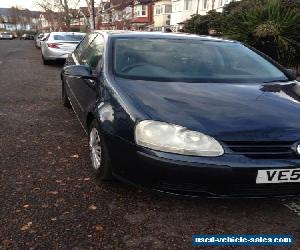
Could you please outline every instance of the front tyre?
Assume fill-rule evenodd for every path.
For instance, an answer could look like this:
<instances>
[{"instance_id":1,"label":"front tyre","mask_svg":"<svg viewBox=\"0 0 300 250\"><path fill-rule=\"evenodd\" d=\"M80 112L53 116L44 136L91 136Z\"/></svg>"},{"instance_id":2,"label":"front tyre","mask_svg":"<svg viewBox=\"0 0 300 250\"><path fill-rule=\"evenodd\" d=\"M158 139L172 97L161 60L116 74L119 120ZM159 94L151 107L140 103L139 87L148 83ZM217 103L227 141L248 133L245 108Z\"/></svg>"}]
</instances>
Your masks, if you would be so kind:
<instances>
[{"instance_id":1,"label":"front tyre","mask_svg":"<svg viewBox=\"0 0 300 250\"><path fill-rule=\"evenodd\" d=\"M90 155L92 163L92 166L96 174L97 178L98 178L103 181L111 180L112 178L111 162L110 161L107 147L104 141L102 134L101 134L97 120L93 120L90 125L89 128L89 139Z\"/></svg>"}]
</instances>

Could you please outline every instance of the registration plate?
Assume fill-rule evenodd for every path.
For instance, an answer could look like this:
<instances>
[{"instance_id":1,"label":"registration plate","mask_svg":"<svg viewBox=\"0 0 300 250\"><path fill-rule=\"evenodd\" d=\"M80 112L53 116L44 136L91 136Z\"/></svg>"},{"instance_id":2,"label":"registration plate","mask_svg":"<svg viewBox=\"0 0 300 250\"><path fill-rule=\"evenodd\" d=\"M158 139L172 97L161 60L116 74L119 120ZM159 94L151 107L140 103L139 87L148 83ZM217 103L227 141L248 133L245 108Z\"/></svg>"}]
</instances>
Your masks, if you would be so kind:
<instances>
[{"instance_id":1,"label":"registration plate","mask_svg":"<svg viewBox=\"0 0 300 250\"><path fill-rule=\"evenodd\" d=\"M296 168L298 169L274 169L262 170L258 170L256 181L257 184L270 183L285 183L296 182L300 182L300 168Z\"/></svg>"}]
</instances>

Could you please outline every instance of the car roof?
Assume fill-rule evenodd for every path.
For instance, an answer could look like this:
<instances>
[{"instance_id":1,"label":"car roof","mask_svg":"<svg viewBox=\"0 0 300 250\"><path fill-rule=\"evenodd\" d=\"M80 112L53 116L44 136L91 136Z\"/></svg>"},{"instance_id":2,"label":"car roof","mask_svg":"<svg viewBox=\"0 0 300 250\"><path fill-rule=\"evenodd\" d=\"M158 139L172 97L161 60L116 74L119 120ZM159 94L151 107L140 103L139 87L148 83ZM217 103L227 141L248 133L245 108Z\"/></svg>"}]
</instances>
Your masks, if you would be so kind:
<instances>
[{"instance_id":1,"label":"car roof","mask_svg":"<svg viewBox=\"0 0 300 250\"><path fill-rule=\"evenodd\" d=\"M183 33L167 32L155 32L135 31L114 30L97 30L93 32L96 33L100 33L104 35L106 37L122 37L122 38L126 37L130 38L131 37L148 38L152 38L173 39L185 39L189 40L192 39L210 41L220 41L233 42L237 42L237 41L221 38L209 36Z\"/></svg>"},{"instance_id":2,"label":"car roof","mask_svg":"<svg viewBox=\"0 0 300 250\"><path fill-rule=\"evenodd\" d=\"M78 35L76 34L80 35L84 35L86 33L78 32L52 32L49 34L54 35L66 35L71 34Z\"/></svg>"}]
</instances>

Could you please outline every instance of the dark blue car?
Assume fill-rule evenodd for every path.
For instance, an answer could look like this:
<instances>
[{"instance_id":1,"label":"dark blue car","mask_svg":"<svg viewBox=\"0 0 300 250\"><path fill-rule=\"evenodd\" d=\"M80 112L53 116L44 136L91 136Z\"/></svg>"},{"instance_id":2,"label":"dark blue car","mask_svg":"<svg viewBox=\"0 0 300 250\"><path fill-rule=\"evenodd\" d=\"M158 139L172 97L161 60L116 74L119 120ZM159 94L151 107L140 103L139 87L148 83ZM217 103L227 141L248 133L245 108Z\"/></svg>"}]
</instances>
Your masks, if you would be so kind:
<instances>
[{"instance_id":1,"label":"dark blue car","mask_svg":"<svg viewBox=\"0 0 300 250\"><path fill-rule=\"evenodd\" d=\"M98 177L103 180L114 178L154 190L185 195L246 196L287 196L300 194L300 86L291 72L285 69L261 53L238 42L202 36L166 33L124 32L94 32L87 35L67 61L61 75L62 81L62 94L64 105L73 108L84 129L88 131L92 165Z\"/></svg>"}]
</instances>

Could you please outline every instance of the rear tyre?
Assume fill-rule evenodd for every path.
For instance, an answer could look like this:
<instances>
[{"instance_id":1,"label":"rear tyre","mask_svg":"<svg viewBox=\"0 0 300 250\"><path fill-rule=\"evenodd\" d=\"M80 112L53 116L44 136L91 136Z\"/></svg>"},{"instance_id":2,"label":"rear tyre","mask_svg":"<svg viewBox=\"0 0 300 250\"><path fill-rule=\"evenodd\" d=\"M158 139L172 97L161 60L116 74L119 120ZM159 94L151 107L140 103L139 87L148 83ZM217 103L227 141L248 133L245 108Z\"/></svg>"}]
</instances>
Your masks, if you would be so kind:
<instances>
[{"instance_id":1,"label":"rear tyre","mask_svg":"<svg viewBox=\"0 0 300 250\"><path fill-rule=\"evenodd\" d=\"M45 65L49 65L51 63L49 62L51 61L47 60L42 56L43 64Z\"/></svg>"},{"instance_id":2,"label":"rear tyre","mask_svg":"<svg viewBox=\"0 0 300 250\"><path fill-rule=\"evenodd\" d=\"M69 98L66 92L65 85L64 81L62 79L62 100L64 107L65 107L70 109L72 107L70 102L69 99Z\"/></svg>"},{"instance_id":3,"label":"rear tyre","mask_svg":"<svg viewBox=\"0 0 300 250\"><path fill-rule=\"evenodd\" d=\"M101 180L101 181L105 181L112 180L113 178L112 173L111 162L109 157L108 150L103 137L100 131L100 129L97 120L93 120L90 125L89 128L89 139L90 155L92 163L92 166L97 178Z\"/></svg>"}]
</instances>

